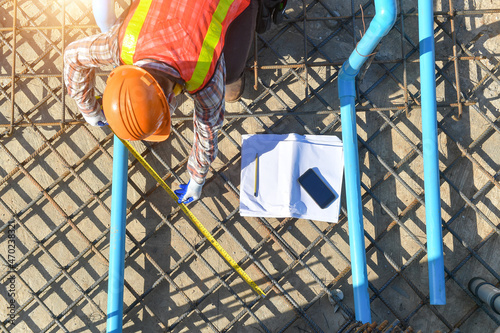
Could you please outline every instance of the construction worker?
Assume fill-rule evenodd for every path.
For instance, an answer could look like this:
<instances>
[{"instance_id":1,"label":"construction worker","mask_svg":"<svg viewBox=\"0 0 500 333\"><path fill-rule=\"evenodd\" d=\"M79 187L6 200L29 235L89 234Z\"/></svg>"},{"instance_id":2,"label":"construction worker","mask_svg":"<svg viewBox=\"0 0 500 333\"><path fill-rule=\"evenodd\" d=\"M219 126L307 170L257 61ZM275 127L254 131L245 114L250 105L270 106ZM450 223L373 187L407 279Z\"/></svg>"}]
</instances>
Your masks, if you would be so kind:
<instances>
[{"instance_id":1,"label":"construction worker","mask_svg":"<svg viewBox=\"0 0 500 333\"><path fill-rule=\"evenodd\" d=\"M235 101L241 96L244 86L243 72L254 35L259 4L257 0L133 0L127 12L116 20L114 13L114 0L94 0L93 5L96 21L103 32L71 43L66 49L64 55L64 76L68 93L75 101L85 120L93 126L103 126L108 124L118 137L129 140L163 141L170 135L170 116L176 108L176 95L182 92L188 93L194 101L194 140L187 167L190 177L188 184L175 191L180 201L186 203L199 199L210 165L217 156L217 133L224 121L225 101ZM115 67L108 78L102 101L96 99L94 88L95 68L111 65Z\"/></svg>"}]
</instances>

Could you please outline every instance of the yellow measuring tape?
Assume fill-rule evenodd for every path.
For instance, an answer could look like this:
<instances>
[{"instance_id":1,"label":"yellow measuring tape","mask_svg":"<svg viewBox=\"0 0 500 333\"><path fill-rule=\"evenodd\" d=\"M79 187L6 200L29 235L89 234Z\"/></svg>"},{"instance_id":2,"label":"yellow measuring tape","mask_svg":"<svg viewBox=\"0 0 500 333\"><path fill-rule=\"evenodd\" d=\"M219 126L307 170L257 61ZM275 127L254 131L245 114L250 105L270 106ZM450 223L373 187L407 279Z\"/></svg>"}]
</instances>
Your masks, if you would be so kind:
<instances>
[{"instance_id":1,"label":"yellow measuring tape","mask_svg":"<svg viewBox=\"0 0 500 333\"><path fill-rule=\"evenodd\" d=\"M215 248L220 254L229 264L243 279L246 283L250 285L255 292L265 297L266 295L257 285L237 263L222 247L217 241L196 217L187 207L184 203L178 204L181 209ZM120 139L123 144L166 191L173 200L177 203L178 199L176 195L160 176L156 172L137 151L128 141Z\"/></svg>"}]
</instances>

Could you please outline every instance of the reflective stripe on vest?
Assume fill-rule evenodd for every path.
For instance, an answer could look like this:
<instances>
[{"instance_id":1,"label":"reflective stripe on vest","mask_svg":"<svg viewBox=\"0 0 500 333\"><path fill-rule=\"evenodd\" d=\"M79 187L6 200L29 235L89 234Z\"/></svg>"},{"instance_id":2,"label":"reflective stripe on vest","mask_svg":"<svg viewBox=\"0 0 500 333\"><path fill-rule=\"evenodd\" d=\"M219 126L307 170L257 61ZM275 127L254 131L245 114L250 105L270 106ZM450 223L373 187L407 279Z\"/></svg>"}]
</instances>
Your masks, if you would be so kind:
<instances>
[{"instance_id":1,"label":"reflective stripe on vest","mask_svg":"<svg viewBox=\"0 0 500 333\"><path fill-rule=\"evenodd\" d=\"M222 24L229 9L234 0L221 0L219 3L213 16L206 35L204 39L202 48L192 77L186 84L188 91L195 90L199 88L208 72L212 61L216 45L219 43L222 31Z\"/></svg>"},{"instance_id":2,"label":"reflective stripe on vest","mask_svg":"<svg viewBox=\"0 0 500 333\"><path fill-rule=\"evenodd\" d=\"M140 32L141 30L152 2L152 0L141 0L136 9L133 16L127 26L122 45L121 57L125 64L129 65L133 65L133 57L135 53L136 46Z\"/></svg>"},{"instance_id":3,"label":"reflective stripe on vest","mask_svg":"<svg viewBox=\"0 0 500 333\"><path fill-rule=\"evenodd\" d=\"M234 0L221 0L218 4L212 18L206 34L204 38L202 47L193 73L191 79L186 82L186 87L188 91L193 91L198 89L203 83L210 69L216 47L220 41L222 32L222 23L227 15L228 11ZM133 64L133 60L139 35L148 13L151 4L153 0L141 0L127 26L122 44L121 58L127 64Z\"/></svg>"}]
</instances>

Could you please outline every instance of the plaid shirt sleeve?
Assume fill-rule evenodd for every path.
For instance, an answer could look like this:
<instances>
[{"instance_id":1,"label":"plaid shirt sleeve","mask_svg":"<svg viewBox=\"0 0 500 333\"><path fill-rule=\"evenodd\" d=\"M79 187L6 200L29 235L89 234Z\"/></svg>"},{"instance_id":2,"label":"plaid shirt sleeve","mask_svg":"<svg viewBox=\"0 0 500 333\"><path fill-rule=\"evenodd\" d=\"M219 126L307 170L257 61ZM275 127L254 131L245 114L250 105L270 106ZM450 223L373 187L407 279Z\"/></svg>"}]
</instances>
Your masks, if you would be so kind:
<instances>
[{"instance_id":1,"label":"plaid shirt sleeve","mask_svg":"<svg viewBox=\"0 0 500 333\"><path fill-rule=\"evenodd\" d=\"M195 104L194 123L194 140L192 150L189 158L187 167L192 179L199 183L203 183L208 173L210 164L215 160L218 152L218 142L217 133L223 125L225 108L224 102L225 90L225 64L224 57L222 54L212 78L206 86L201 90L192 95Z\"/></svg>"},{"instance_id":2,"label":"plaid shirt sleeve","mask_svg":"<svg viewBox=\"0 0 500 333\"><path fill-rule=\"evenodd\" d=\"M78 40L69 44L65 50L64 55L64 78L68 93L75 101L79 110L83 115L86 120L100 116L100 107L96 100L94 91L95 83L95 68L110 65L120 65L118 38L119 27L122 25L120 21L107 32L94 35Z\"/></svg>"}]
</instances>

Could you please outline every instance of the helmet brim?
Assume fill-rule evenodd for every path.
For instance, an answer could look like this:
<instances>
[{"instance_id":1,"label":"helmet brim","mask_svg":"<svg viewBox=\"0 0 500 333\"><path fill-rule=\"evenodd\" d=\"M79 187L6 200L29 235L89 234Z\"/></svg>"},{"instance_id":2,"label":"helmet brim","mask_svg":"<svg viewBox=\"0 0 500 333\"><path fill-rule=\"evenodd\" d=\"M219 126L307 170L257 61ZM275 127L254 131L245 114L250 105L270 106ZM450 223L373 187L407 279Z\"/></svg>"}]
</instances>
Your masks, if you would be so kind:
<instances>
[{"instance_id":1,"label":"helmet brim","mask_svg":"<svg viewBox=\"0 0 500 333\"><path fill-rule=\"evenodd\" d=\"M146 141L156 142L160 142L164 141L169 137L170 133L170 122L168 122L168 124L153 134L144 139Z\"/></svg>"},{"instance_id":2,"label":"helmet brim","mask_svg":"<svg viewBox=\"0 0 500 333\"><path fill-rule=\"evenodd\" d=\"M160 142L164 141L169 137L171 130L171 122L169 108L170 106L167 104L166 120L163 125L163 126L159 128L156 132L144 139L145 141L156 142Z\"/></svg>"}]
</instances>

